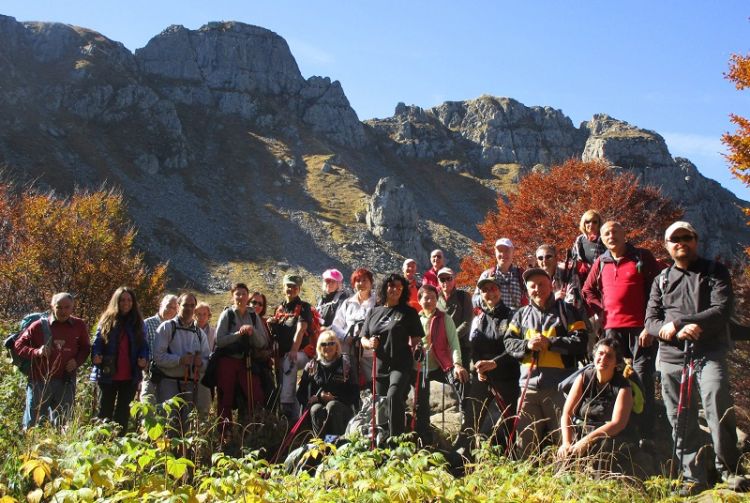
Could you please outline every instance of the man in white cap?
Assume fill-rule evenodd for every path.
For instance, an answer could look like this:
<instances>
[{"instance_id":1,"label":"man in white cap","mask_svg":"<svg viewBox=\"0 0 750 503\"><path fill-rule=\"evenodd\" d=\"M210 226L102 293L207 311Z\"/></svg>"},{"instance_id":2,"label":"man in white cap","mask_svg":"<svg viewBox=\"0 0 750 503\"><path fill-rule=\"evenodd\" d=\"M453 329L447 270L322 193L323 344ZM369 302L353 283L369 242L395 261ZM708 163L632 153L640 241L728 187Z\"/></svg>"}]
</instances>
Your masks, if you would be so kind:
<instances>
[{"instance_id":1,"label":"man in white cap","mask_svg":"<svg viewBox=\"0 0 750 503\"><path fill-rule=\"evenodd\" d=\"M517 266L513 264L513 259L514 249L512 241L507 238L500 238L495 243L495 250L496 266L486 270L480 275L479 280L493 276L500 287L501 293L501 298L504 304L513 311L528 303L525 284L522 278L523 270ZM472 298L474 307L480 307L481 303L480 290L476 289Z\"/></svg>"},{"instance_id":2,"label":"man in white cap","mask_svg":"<svg viewBox=\"0 0 750 503\"><path fill-rule=\"evenodd\" d=\"M678 221L669 226L665 233L665 245L674 263L659 274L653 282L646 313L645 325L649 334L660 339L657 367L661 374L662 394L673 430L684 482L681 492L685 496L695 494L708 488L707 464L700 457L703 435L699 428L697 398L700 397L716 455L716 465L729 488L738 491L750 491L749 481L741 475L740 453L737 447L736 423L726 358L731 346L729 335L729 324L733 306L733 295L730 274L726 267L719 263L698 256L698 234L690 222ZM678 422L678 407L683 369L691 360L695 366L692 377L697 379L697 386L692 386L691 401L683 404ZM683 395L687 394L688 386L683 386Z\"/></svg>"},{"instance_id":3,"label":"man in white cap","mask_svg":"<svg viewBox=\"0 0 750 503\"><path fill-rule=\"evenodd\" d=\"M343 275L338 269L328 269L322 273L323 282L322 287L323 292L319 298L316 308L323 320L322 327L330 327L334 320L337 309L347 299L347 293L343 287Z\"/></svg>"}]
</instances>

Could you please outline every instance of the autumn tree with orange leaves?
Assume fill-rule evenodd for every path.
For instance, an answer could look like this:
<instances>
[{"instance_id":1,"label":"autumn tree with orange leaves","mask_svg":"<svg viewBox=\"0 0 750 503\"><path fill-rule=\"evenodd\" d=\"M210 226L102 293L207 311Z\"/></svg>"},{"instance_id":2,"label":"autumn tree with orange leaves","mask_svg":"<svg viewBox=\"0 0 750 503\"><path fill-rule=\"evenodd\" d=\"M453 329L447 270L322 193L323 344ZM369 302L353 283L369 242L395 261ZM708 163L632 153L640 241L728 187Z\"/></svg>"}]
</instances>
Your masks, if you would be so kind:
<instances>
[{"instance_id":1,"label":"autumn tree with orange leaves","mask_svg":"<svg viewBox=\"0 0 750 503\"><path fill-rule=\"evenodd\" d=\"M539 244L548 243L555 245L561 261L579 233L580 216L588 209L597 209L605 220L618 220L625 226L629 241L653 252L657 258L667 259L663 244L663 232L667 226L682 216L683 211L654 187L640 185L633 173L611 168L603 161L590 161L570 160L561 165L552 167L548 172L531 173L520 181L515 192L497 198L497 209L490 212L478 228L484 240L462 261L459 282L465 285L473 284L482 271L494 265L494 242L501 237L509 237L515 245L515 263L525 267L536 262L533 255Z\"/></svg>"},{"instance_id":2,"label":"autumn tree with orange leaves","mask_svg":"<svg viewBox=\"0 0 750 503\"><path fill-rule=\"evenodd\" d=\"M146 314L156 309L166 281L166 264L160 264L150 269L144 264L143 255L134 250L135 231L126 214L122 195L114 191L102 190L91 192L77 191L68 198L60 198L51 193L38 193L31 191L16 193L9 184L0 183L0 321L7 322L17 321L26 313L46 308L53 292L70 291L76 298L76 314L92 325L106 305L113 291L120 286L128 285L137 292L139 303Z\"/></svg>"}]
</instances>

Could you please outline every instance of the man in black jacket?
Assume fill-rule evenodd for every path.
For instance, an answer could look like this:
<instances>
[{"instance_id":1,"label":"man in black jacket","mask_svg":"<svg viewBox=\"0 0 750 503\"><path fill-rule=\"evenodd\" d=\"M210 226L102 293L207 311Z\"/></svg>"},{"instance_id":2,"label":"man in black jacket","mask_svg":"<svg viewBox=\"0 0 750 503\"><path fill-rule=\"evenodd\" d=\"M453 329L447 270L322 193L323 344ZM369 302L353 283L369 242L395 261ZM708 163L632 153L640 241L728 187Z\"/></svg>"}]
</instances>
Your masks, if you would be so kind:
<instances>
[{"instance_id":1,"label":"man in black jacket","mask_svg":"<svg viewBox=\"0 0 750 503\"><path fill-rule=\"evenodd\" d=\"M646 314L646 328L651 335L660 338L658 368L661 372L663 397L675 435L676 448L682 463L682 473L685 483L682 490L683 495L695 494L709 487L705 464L699 457L702 435L699 428L697 398L699 393L710 431L717 465L731 490L748 491L748 481L737 474L740 469L740 453L737 447L736 423L730 391L726 357L730 347L728 328L733 302L733 294L729 272L723 265L697 256L698 234L689 222L677 221L665 231L665 245L675 264L661 272L653 282ZM698 387L694 385L690 402L684 405L678 424L677 412L680 395L680 385L686 349L691 350Z\"/></svg>"}]
</instances>

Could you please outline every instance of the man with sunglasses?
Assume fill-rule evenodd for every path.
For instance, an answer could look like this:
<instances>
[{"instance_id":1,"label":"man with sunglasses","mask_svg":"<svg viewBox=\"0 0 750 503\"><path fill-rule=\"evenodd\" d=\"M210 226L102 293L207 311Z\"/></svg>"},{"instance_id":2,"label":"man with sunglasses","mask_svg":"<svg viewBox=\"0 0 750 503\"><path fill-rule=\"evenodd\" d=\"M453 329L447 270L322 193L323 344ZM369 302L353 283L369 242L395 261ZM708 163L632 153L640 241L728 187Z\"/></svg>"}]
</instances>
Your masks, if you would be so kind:
<instances>
[{"instance_id":1,"label":"man with sunglasses","mask_svg":"<svg viewBox=\"0 0 750 503\"><path fill-rule=\"evenodd\" d=\"M654 399L654 381L656 346L652 337L644 328L646 306L652 282L662 268L649 250L635 247L627 241L624 227L617 221L606 221L601 228L601 238L608 250L595 260L585 282L582 292L586 303L601 318L606 337L612 337L618 340L624 349L624 357L633 359L633 368L643 384L644 400L644 409L639 422L640 433L643 438L650 439L655 422Z\"/></svg>"},{"instance_id":2,"label":"man with sunglasses","mask_svg":"<svg viewBox=\"0 0 750 503\"><path fill-rule=\"evenodd\" d=\"M561 299L573 305L580 310L580 302L576 302L578 298L574 293L580 290L580 286L577 274L573 270L567 275L564 268L558 265L556 246L549 244L542 244L536 251L536 259L538 267L545 270L552 280L553 293L556 299Z\"/></svg>"},{"instance_id":3,"label":"man with sunglasses","mask_svg":"<svg viewBox=\"0 0 750 503\"><path fill-rule=\"evenodd\" d=\"M730 274L726 267L719 263L698 256L698 234L690 223L678 220L665 231L665 247L675 263L661 272L653 283L647 308L645 324L649 334L659 339L659 355L657 364L661 375L662 393L672 429L677 430L677 411L680 398L680 384L685 363L685 349L691 348L694 366L691 399L680 412L680 427L675 438L682 462L683 485L681 492L685 496L695 494L708 488L707 463L698 455L703 449L703 434L699 428L697 398L700 397L716 455L716 465L730 489L744 492L750 490L750 482L741 475L740 453L737 447L736 423L726 358L731 346L728 331L728 327L733 305L733 295Z\"/></svg>"}]
</instances>

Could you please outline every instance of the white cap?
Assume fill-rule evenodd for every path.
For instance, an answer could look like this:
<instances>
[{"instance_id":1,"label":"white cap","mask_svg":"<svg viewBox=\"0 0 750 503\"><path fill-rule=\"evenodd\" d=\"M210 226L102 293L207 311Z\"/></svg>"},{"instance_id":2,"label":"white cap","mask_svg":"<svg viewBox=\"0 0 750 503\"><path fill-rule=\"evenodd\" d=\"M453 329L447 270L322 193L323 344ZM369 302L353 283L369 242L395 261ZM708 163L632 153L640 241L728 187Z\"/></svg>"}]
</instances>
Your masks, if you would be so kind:
<instances>
[{"instance_id":1,"label":"white cap","mask_svg":"<svg viewBox=\"0 0 750 503\"><path fill-rule=\"evenodd\" d=\"M675 231L679 229L683 229L687 230L693 234L698 239L698 234L694 227L689 223L685 221L676 221L667 228L665 232L665 241L670 239L672 235Z\"/></svg>"},{"instance_id":2,"label":"white cap","mask_svg":"<svg viewBox=\"0 0 750 503\"><path fill-rule=\"evenodd\" d=\"M514 248L513 244L511 240L507 238L501 238L496 241L494 246L497 248L500 246L504 246L508 248Z\"/></svg>"}]
</instances>

